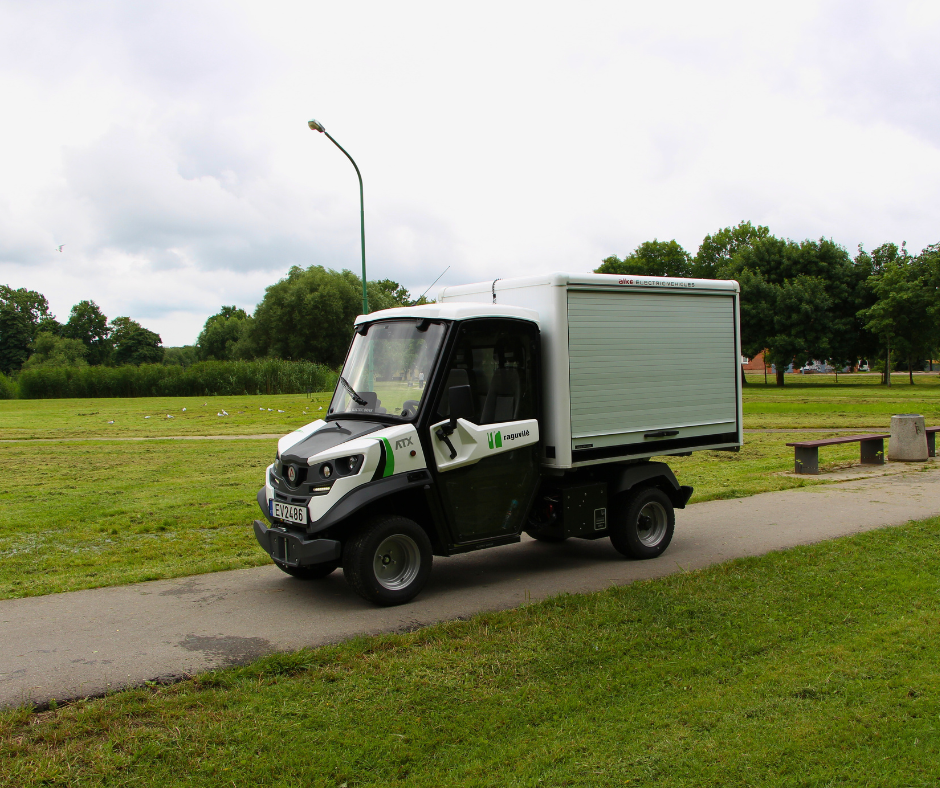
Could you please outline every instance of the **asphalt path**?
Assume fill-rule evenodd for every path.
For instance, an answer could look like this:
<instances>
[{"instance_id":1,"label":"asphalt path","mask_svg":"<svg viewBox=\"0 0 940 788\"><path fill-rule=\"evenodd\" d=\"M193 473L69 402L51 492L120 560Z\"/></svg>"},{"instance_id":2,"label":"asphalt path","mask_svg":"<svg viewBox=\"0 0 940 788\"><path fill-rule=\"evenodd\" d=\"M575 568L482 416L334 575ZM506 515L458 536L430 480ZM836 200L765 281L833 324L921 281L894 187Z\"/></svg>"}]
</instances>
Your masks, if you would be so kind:
<instances>
[{"instance_id":1,"label":"asphalt path","mask_svg":"<svg viewBox=\"0 0 940 788\"><path fill-rule=\"evenodd\" d=\"M521 543L435 561L430 583L411 604L389 609L372 607L348 589L340 570L323 581L298 582L272 566L0 602L0 706L70 700L155 681L169 681L210 669L245 663L266 654L341 641L354 636L399 631L486 611L504 609L565 592L587 592L850 534L940 514L940 472L935 464L897 474L693 505L678 512L675 539L665 554L652 561L626 561L605 540L543 544L525 538Z\"/></svg>"}]
</instances>

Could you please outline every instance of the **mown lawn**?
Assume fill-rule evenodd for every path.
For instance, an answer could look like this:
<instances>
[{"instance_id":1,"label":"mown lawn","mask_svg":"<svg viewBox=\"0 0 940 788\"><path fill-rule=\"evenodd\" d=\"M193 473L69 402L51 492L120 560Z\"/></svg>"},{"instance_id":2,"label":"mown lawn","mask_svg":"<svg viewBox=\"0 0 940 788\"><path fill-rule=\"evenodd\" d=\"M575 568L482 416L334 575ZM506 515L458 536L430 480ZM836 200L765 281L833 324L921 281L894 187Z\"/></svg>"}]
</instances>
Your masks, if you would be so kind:
<instances>
[{"instance_id":1,"label":"mown lawn","mask_svg":"<svg viewBox=\"0 0 940 788\"><path fill-rule=\"evenodd\" d=\"M0 598L35 595L259 565L268 560L251 535L250 523L258 514L254 497L276 446L273 440L18 442L0 445ZM329 394L317 394L308 399L302 395L195 398L0 401L0 437L120 438L194 435L283 434L323 414ZM919 376L914 387L896 383L890 390L866 376L840 376L839 386L820 377L789 377L786 388L745 386L745 425L793 429L834 422L853 427L887 430L892 412L940 412L940 387L935 376ZM821 483L818 479L787 476L794 460L785 442L834 434L823 430L818 433L750 433L741 452L696 452L689 458L665 458L682 482L696 487L692 503ZM827 448L821 454L823 471L859 462L857 444Z\"/></svg>"},{"instance_id":2,"label":"mown lawn","mask_svg":"<svg viewBox=\"0 0 940 788\"><path fill-rule=\"evenodd\" d=\"M0 713L0 784L7 786L387 786L721 786L936 786L940 774L940 518L584 595L564 596L503 613L481 615L404 634L364 639L312 651L270 657L245 668L215 672L176 685L128 691L38 714L25 709Z\"/></svg>"},{"instance_id":3,"label":"mown lawn","mask_svg":"<svg viewBox=\"0 0 940 788\"><path fill-rule=\"evenodd\" d=\"M745 429L778 428L788 429L801 428L827 429L866 428L881 432L889 429L891 415L902 413L918 413L924 416L929 426L940 426L940 374L915 375L915 385L908 384L906 375L894 374L891 388L877 384L879 377L868 375L839 375L839 384L834 383L834 375L787 375L785 387L779 388L772 383L763 385L763 376L748 375L749 385L743 387Z\"/></svg>"},{"instance_id":4,"label":"mown lawn","mask_svg":"<svg viewBox=\"0 0 940 788\"><path fill-rule=\"evenodd\" d=\"M249 525L260 515L254 496L262 484L264 468L274 459L275 440L211 440L189 441L158 440L142 442L12 443L0 446L0 599L36 595L262 565L269 560L255 540ZM687 458L665 458L682 483L695 487L692 503L822 483L814 479L782 475L793 469L792 450L785 447L786 435L751 435L740 452L698 452ZM829 448L821 457L824 470L859 461L857 444Z\"/></svg>"},{"instance_id":5,"label":"mown lawn","mask_svg":"<svg viewBox=\"0 0 940 788\"><path fill-rule=\"evenodd\" d=\"M259 514L255 496L263 481L263 469L272 461L276 447L272 440L212 441L208 440L88 443L12 443L0 449L0 598L27 596L260 565L268 560L251 533L250 523Z\"/></svg>"},{"instance_id":6,"label":"mown lawn","mask_svg":"<svg viewBox=\"0 0 940 788\"><path fill-rule=\"evenodd\" d=\"M0 400L0 439L38 439L136 437L164 437L168 436L284 434L325 415L331 393L316 393L311 395L271 395L198 397Z\"/></svg>"}]
</instances>

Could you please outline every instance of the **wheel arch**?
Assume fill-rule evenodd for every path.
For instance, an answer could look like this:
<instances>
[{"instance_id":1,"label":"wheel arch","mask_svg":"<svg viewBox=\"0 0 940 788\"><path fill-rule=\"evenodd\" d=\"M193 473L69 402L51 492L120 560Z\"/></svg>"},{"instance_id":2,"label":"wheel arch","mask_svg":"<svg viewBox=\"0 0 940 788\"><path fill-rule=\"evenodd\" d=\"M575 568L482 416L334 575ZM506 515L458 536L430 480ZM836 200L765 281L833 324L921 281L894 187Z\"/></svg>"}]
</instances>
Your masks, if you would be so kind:
<instances>
[{"instance_id":1,"label":"wheel arch","mask_svg":"<svg viewBox=\"0 0 940 788\"><path fill-rule=\"evenodd\" d=\"M659 462L646 462L625 467L615 473L610 483L609 492L610 498L620 493L651 486L660 488L669 498L675 508L681 509L685 507L693 491L693 487L680 485L673 472L666 463Z\"/></svg>"},{"instance_id":2,"label":"wheel arch","mask_svg":"<svg viewBox=\"0 0 940 788\"><path fill-rule=\"evenodd\" d=\"M368 491L347 501L341 511L338 505L331 513L331 522L323 529L335 538L341 535L346 536L355 530L358 525L379 515L393 514L408 518L420 526L427 534L435 551L445 549L445 535L441 533L429 501L430 490L427 484L402 483L393 476L380 483L374 483Z\"/></svg>"}]
</instances>

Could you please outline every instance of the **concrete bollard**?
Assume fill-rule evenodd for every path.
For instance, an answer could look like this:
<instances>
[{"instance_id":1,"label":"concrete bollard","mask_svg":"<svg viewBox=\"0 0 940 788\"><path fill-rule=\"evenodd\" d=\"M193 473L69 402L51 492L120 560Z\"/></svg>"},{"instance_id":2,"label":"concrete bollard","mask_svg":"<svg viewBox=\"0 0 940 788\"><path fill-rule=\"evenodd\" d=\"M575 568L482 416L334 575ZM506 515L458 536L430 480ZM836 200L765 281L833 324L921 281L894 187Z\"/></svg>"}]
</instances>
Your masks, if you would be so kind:
<instances>
[{"instance_id":1,"label":"concrete bollard","mask_svg":"<svg viewBox=\"0 0 940 788\"><path fill-rule=\"evenodd\" d=\"M927 439L924 416L915 414L899 414L892 416L891 421L888 457L889 461L926 461L928 457Z\"/></svg>"}]
</instances>

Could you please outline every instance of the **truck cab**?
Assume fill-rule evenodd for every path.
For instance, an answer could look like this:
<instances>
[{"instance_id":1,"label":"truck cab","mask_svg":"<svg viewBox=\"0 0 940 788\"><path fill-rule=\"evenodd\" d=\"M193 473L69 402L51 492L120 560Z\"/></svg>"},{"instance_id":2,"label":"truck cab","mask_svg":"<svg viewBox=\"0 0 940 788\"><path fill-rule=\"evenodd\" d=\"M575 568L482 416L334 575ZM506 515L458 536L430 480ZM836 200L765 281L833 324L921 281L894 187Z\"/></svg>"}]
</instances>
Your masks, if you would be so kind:
<instances>
[{"instance_id":1,"label":"truck cab","mask_svg":"<svg viewBox=\"0 0 940 788\"><path fill-rule=\"evenodd\" d=\"M544 312L517 305L446 300L442 303L381 311L357 318L354 335L326 416L281 438L257 499L265 520L254 520L254 535L279 568L298 579L324 578L340 566L352 588L363 597L382 606L410 601L426 583L434 556L444 556L518 542L524 532L541 541L609 537L616 550L631 558L652 558L664 552L674 533L674 509L684 507L693 490L680 485L666 464L649 459L670 446L641 446L641 451L587 453L559 468L555 447L545 444L546 400L557 408L559 391L546 392ZM716 442L692 438L696 449ZM726 434L715 440L738 444Z\"/></svg>"}]
</instances>

